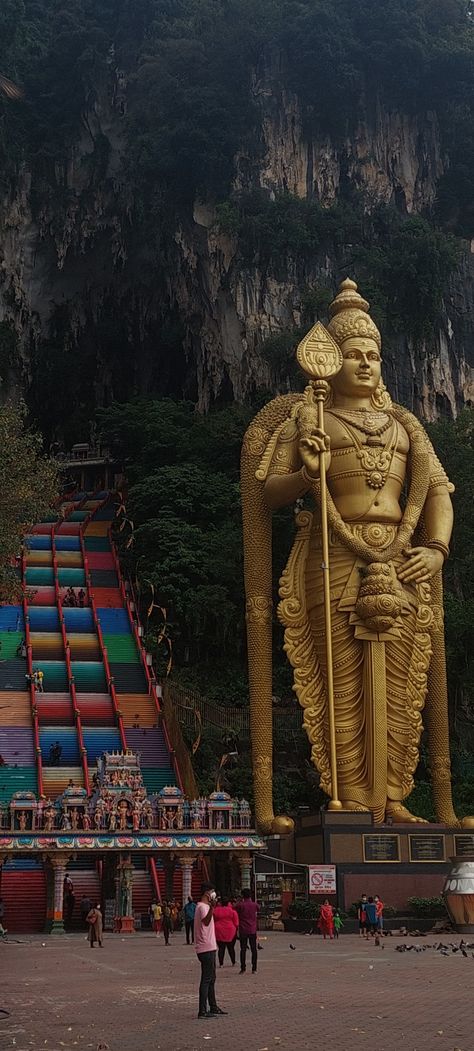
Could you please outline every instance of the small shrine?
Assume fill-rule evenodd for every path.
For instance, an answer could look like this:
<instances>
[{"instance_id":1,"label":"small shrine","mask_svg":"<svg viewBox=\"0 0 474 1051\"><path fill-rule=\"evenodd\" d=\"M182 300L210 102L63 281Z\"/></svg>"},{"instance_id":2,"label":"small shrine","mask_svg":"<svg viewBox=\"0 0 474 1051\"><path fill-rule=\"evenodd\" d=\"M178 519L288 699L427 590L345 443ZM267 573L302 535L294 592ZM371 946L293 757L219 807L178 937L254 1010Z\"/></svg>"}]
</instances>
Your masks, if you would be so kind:
<instances>
[{"instance_id":1,"label":"small shrine","mask_svg":"<svg viewBox=\"0 0 474 1051\"><path fill-rule=\"evenodd\" d=\"M165 786L158 794L158 819L160 829L183 829L185 826L185 818L189 825L189 804L180 789L176 786Z\"/></svg>"},{"instance_id":2,"label":"small shrine","mask_svg":"<svg viewBox=\"0 0 474 1051\"><path fill-rule=\"evenodd\" d=\"M38 804L35 795L30 791L23 790L15 792L10 802L10 822L12 830L17 830L21 832L34 831L36 827L36 819Z\"/></svg>"},{"instance_id":3,"label":"small shrine","mask_svg":"<svg viewBox=\"0 0 474 1051\"><path fill-rule=\"evenodd\" d=\"M88 799L86 790L84 788L75 786L71 781L60 798L60 826L62 831L70 831L75 832L84 827L84 816L88 807Z\"/></svg>"}]
</instances>

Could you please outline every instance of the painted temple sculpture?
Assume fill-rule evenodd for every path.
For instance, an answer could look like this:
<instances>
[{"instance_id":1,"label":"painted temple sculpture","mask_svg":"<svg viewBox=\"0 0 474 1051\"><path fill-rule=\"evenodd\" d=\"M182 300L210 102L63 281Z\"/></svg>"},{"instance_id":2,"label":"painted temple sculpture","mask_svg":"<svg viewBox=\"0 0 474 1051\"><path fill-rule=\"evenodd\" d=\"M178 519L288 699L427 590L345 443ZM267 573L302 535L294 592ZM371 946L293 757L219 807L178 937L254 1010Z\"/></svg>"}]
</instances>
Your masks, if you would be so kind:
<instances>
[{"instance_id":1,"label":"painted temple sculpture","mask_svg":"<svg viewBox=\"0 0 474 1051\"><path fill-rule=\"evenodd\" d=\"M285 650L294 671L294 688L304 711L304 726L311 744L312 757L332 809L372 812L375 823L420 821L404 804L414 785L423 721L427 729L433 794L438 821L459 826L452 804L443 619L442 566L448 556L453 517L450 495L453 489L422 425L410 412L392 401L381 379L381 336L355 283L346 278L331 306L327 329L318 322L298 347L297 360L310 381L304 392L279 396L260 411L247 430L242 451L242 485L246 599L256 820L261 831L288 832L293 824L286 816L274 816L272 797L272 628L271 511L284 505L295 504L297 533L280 585L279 617L285 628ZM474 820L466 817L462 823L471 827Z\"/></svg>"},{"instance_id":2,"label":"painted temple sculpture","mask_svg":"<svg viewBox=\"0 0 474 1051\"><path fill-rule=\"evenodd\" d=\"M188 800L179 787L171 785L148 797L143 781L139 755L129 749L124 752L105 753L97 761L97 770L93 778L93 792L88 796L84 788L70 784L56 800L38 798L30 791L18 791L0 811L0 829L16 833L41 832L45 833L100 834L104 833L137 835L142 832L156 832L181 833L204 830L216 833L248 832L252 825L252 817L248 800L233 798L225 791L214 791L210 796Z\"/></svg>"}]
</instances>

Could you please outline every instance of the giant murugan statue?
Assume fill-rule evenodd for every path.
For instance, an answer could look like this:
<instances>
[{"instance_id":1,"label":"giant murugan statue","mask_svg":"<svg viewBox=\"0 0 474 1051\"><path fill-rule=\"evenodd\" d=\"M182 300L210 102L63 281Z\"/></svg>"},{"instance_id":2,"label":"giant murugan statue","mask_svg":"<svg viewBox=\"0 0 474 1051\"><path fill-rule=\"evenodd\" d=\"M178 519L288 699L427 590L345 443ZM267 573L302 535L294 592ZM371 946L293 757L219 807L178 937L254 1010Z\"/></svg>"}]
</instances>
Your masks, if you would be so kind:
<instances>
[{"instance_id":1,"label":"giant murugan statue","mask_svg":"<svg viewBox=\"0 0 474 1051\"><path fill-rule=\"evenodd\" d=\"M438 821L459 826L452 806L441 571L448 554L453 521L450 483L421 424L409 411L393 403L381 380L381 337L354 282L347 278L332 304L327 329L318 323L298 347L297 357L310 381L303 394L280 395L260 411L246 432L242 456L245 574L252 741L256 817L261 831L288 832L291 820L274 816L272 797L272 629L271 510L296 503L297 535L280 583L279 617L285 628L285 649L294 671L294 688L302 708L313 760L332 809L372 812L375 822L418 822L403 803L413 788L424 715L427 730L433 793ZM307 494L314 499L310 510L300 504Z\"/></svg>"}]
</instances>

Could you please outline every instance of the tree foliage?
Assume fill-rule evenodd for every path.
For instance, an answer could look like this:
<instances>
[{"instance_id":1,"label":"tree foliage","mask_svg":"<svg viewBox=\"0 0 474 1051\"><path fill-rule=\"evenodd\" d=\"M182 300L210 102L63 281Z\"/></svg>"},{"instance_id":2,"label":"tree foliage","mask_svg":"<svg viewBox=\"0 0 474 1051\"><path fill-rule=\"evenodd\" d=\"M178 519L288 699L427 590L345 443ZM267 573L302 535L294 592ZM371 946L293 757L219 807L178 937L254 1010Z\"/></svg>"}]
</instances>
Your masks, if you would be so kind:
<instances>
[{"instance_id":1,"label":"tree foliage","mask_svg":"<svg viewBox=\"0 0 474 1051\"><path fill-rule=\"evenodd\" d=\"M19 582L15 566L15 558L18 554L24 534L28 532L29 528L49 510L58 491L58 482L55 464L43 456L41 436L27 427L24 407L8 403L0 408L0 599L7 602L18 596Z\"/></svg>"},{"instance_id":2,"label":"tree foliage","mask_svg":"<svg viewBox=\"0 0 474 1051\"><path fill-rule=\"evenodd\" d=\"M115 406L101 414L102 428L111 447L129 461L130 490L128 500L128 513L134 525L133 555L144 592L149 595L153 587L156 601L169 610L176 665L202 665L210 671L214 666L223 667L226 662L241 663L244 642L241 527L238 476L241 438L249 415L248 411L237 406L203 417L196 413L191 404L162 400Z\"/></svg>"},{"instance_id":3,"label":"tree foliage","mask_svg":"<svg viewBox=\"0 0 474 1051\"><path fill-rule=\"evenodd\" d=\"M206 197L225 196L232 182L237 152L247 178L246 162L258 142L259 115L251 84L274 60L283 84L293 89L300 99L307 134L328 133L333 139L347 135L380 101L388 110L421 114L436 111L451 160L440 189L439 212L457 230L472 224L474 29L468 0L288 0L140 0L69 0L3 0L0 23L4 72L23 82L27 102L4 107L0 130L6 171L28 155L37 176L57 187L57 169L85 131L94 138L93 164L103 164L102 137L93 135L86 116L112 88L118 70L128 79L126 173L135 192L135 213L149 219L149 203L166 219L165 201L192 201L196 193Z\"/></svg>"}]
</instances>

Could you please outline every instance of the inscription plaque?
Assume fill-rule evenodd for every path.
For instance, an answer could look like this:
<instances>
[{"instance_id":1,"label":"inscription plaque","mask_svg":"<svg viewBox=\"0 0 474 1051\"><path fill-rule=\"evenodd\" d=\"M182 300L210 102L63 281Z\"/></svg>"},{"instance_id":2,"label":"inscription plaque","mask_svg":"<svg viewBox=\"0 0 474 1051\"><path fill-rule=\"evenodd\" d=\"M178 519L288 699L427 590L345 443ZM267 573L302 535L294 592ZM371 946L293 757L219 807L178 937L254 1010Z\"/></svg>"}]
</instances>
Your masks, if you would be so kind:
<instances>
[{"instance_id":1,"label":"inscription plaque","mask_svg":"<svg viewBox=\"0 0 474 1051\"><path fill-rule=\"evenodd\" d=\"M455 845L455 856L461 856L474 855L474 834L466 834L462 835L455 835L454 839Z\"/></svg>"},{"instance_id":2,"label":"inscription plaque","mask_svg":"<svg viewBox=\"0 0 474 1051\"><path fill-rule=\"evenodd\" d=\"M409 857L411 862L421 862L432 863L445 861L445 838L443 834L413 834L409 836Z\"/></svg>"},{"instance_id":3,"label":"inscription plaque","mask_svg":"<svg viewBox=\"0 0 474 1051\"><path fill-rule=\"evenodd\" d=\"M362 836L363 842L363 854L365 862L387 863L400 861L400 856L399 835L395 834L366 834Z\"/></svg>"}]
</instances>

